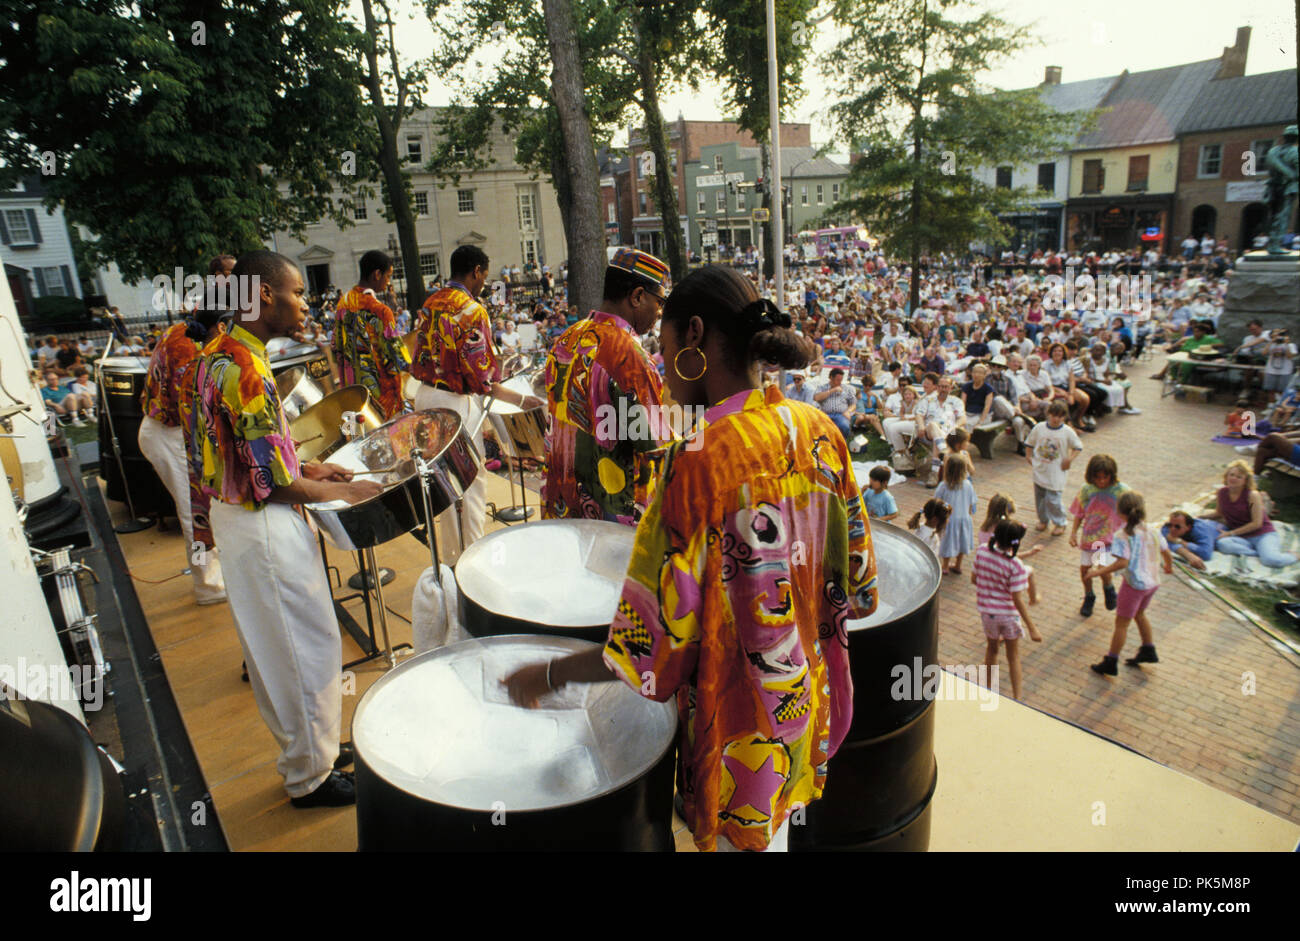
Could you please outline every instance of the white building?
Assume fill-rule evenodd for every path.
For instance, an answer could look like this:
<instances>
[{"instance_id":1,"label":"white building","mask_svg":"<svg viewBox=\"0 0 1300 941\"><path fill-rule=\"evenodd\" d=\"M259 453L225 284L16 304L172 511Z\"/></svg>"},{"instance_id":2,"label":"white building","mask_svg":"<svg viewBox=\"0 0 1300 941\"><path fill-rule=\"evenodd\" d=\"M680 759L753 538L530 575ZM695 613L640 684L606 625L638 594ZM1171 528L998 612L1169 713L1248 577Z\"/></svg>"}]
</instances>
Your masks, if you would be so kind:
<instances>
[{"instance_id":1,"label":"white building","mask_svg":"<svg viewBox=\"0 0 1300 941\"><path fill-rule=\"evenodd\" d=\"M45 192L39 175L24 179L11 190L0 192L0 257L19 315L26 318L34 314L33 304L36 298L55 296L80 298L82 293L69 235L61 207L49 211L40 204Z\"/></svg>"},{"instance_id":2,"label":"white building","mask_svg":"<svg viewBox=\"0 0 1300 941\"><path fill-rule=\"evenodd\" d=\"M426 284L447 277L450 254L460 245L475 244L488 254L494 276L503 265L549 264L555 270L568 256L554 187L514 162L514 140L499 131L490 138L490 167L466 172L459 182L441 181L421 168L438 142L433 108L408 116L399 132L399 144L409 163L421 269ZM380 248L394 256L397 287L402 289L396 224L384 221L381 187L374 183L374 197L358 202L353 212L353 226L342 230L330 219L308 226L299 239L286 232L276 232L268 246L298 262L309 292L323 292L330 284L344 290L357 282L360 257L367 251Z\"/></svg>"}]
</instances>

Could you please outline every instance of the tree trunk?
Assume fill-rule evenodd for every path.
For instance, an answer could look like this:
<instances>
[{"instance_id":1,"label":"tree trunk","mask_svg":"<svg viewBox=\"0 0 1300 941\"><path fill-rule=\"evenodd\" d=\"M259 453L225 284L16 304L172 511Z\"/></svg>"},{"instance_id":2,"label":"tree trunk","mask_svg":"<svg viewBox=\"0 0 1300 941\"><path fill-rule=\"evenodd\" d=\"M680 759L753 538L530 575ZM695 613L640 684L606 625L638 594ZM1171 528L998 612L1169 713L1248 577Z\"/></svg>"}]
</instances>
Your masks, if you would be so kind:
<instances>
[{"instance_id":1,"label":"tree trunk","mask_svg":"<svg viewBox=\"0 0 1300 941\"><path fill-rule=\"evenodd\" d=\"M384 177L386 189L396 224L406 283L405 305L409 311L417 311L425 299L425 292L420 265L418 241L414 219L407 193L396 142L396 137L402 118L400 107L395 120L391 117L384 101L377 58L378 28L373 15L371 0L362 0L365 27L368 39L365 52L368 67L366 81L380 136L379 160Z\"/></svg>"},{"instance_id":2,"label":"tree trunk","mask_svg":"<svg viewBox=\"0 0 1300 941\"><path fill-rule=\"evenodd\" d=\"M568 237L569 299L584 314L598 307L601 299L605 264L603 231L599 210L599 177L589 119L585 111L583 79L573 11L570 0L542 0L553 68L551 84L563 142L563 164L567 170L569 215L566 231Z\"/></svg>"},{"instance_id":3,"label":"tree trunk","mask_svg":"<svg viewBox=\"0 0 1300 941\"><path fill-rule=\"evenodd\" d=\"M921 54L913 112L914 173L911 194L910 220L912 229L911 244L911 273L909 291L909 315L915 316L919 305L921 241L920 230L920 212L922 157L922 133L923 83L928 51L928 2L922 1Z\"/></svg>"},{"instance_id":4,"label":"tree trunk","mask_svg":"<svg viewBox=\"0 0 1300 941\"><path fill-rule=\"evenodd\" d=\"M641 88L647 140L655 159L654 177L656 196L664 232L664 254L675 284L685 277L687 269L684 243L675 184L676 172L669 157L667 139L659 103L657 87L658 75L653 55L637 20L634 4L633 9L633 27L637 43L638 74ZM687 155L683 151L679 156L679 160L685 161Z\"/></svg>"}]
</instances>

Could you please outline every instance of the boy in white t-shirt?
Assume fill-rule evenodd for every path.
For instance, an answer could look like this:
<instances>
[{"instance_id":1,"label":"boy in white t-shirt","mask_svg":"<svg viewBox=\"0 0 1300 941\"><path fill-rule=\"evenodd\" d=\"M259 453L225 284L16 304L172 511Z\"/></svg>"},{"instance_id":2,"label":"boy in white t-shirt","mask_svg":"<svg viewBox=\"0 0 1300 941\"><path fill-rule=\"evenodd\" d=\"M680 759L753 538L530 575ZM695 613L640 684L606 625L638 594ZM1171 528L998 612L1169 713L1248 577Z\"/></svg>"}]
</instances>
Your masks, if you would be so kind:
<instances>
[{"instance_id":1,"label":"boy in white t-shirt","mask_svg":"<svg viewBox=\"0 0 1300 941\"><path fill-rule=\"evenodd\" d=\"M1073 460L1082 450L1082 444L1076 432L1065 423L1069 407L1061 400L1055 400L1047 408L1047 422L1035 425L1025 440L1026 456L1033 470L1035 500L1039 521L1037 531L1044 531L1050 522L1054 527L1053 536L1064 534L1068 519L1062 504L1062 495L1066 485L1069 468Z\"/></svg>"}]
</instances>

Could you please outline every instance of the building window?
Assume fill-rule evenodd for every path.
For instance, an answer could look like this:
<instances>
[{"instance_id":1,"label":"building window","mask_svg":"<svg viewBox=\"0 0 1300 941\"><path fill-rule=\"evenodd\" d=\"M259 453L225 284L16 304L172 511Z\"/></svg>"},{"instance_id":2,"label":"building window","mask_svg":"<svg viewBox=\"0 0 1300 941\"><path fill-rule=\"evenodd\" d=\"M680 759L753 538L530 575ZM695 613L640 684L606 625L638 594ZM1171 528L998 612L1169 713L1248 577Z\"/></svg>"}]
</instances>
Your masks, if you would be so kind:
<instances>
[{"instance_id":1,"label":"building window","mask_svg":"<svg viewBox=\"0 0 1300 941\"><path fill-rule=\"evenodd\" d=\"M706 212L706 196L703 190L697 190L697 212L702 214Z\"/></svg>"},{"instance_id":2,"label":"building window","mask_svg":"<svg viewBox=\"0 0 1300 941\"><path fill-rule=\"evenodd\" d=\"M714 156L714 166L715 172L721 173L724 169L724 163L723 156L719 154Z\"/></svg>"},{"instance_id":3,"label":"building window","mask_svg":"<svg viewBox=\"0 0 1300 941\"><path fill-rule=\"evenodd\" d=\"M524 232L532 232L537 230L535 207L533 194L529 192L520 192L517 196L518 217L520 230Z\"/></svg>"},{"instance_id":4,"label":"building window","mask_svg":"<svg viewBox=\"0 0 1300 941\"><path fill-rule=\"evenodd\" d=\"M1083 193L1100 193L1104 186L1104 171L1101 159L1091 159L1083 161L1083 172L1082 189Z\"/></svg>"},{"instance_id":5,"label":"building window","mask_svg":"<svg viewBox=\"0 0 1300 941\"><path fill-rule=\"evenodd\" d=\"M836 182L831 184L831 194L832 204L837 203L840 199L840 183Z\"/></svg>"},{"instance_id":6,"label":"building window","mask_svg":"<svg viewBox=\"0 0 1300 941\"><path fill-rule=\"evenodd\" d=\"M21 210L5 210L5 222L10 242L14 244L30 244L35 242L35 238L27 219L25 211Z\"/></svg>"},{"instance_id":7,"label":"building window","mask_svg":"<svg viewBox=\"0 0 1300 941\"><path fill-rule=\"evenodd\" d=\"M422 277L429 281L435 281L440 279L439 268L439 262L437 253L420 253L419 258L420 268Z\"/></svg>"},{"instance_id":8,"label":"building window","mask_svg":"<svg viewBox=\"0 0 1300 941\"><path fill-rule=\"evenodd\" d=\"M647 194L644 192L640 192L639 197L640 215L645 216L648 208L647 201Z\"/></svg>"},{"instance_id":9,"label":"building window","mask_svg":"<svg viewBox=\"0 0 1300 941\"><path fill-rule=\"evenodd\" d=\"M408 135L406 139L407 149L407 158L408 162L418 164L422 162L422 138L418 135Z\"/></svg>"},{"instance_id":10,"label":"building window","mask_svg":"<svg viewBox=\"0 0 1300 941\"><path fill-rule=\"evenodd\" d=\"M1222 144L1208 144L1201 146L1199 154L1198 173L1198 178L1215 178L1220 175L1222 158Z\"/></svg>"},{"instance_id":11,"label":"building window","mask_svg":"<svg viewBox=\"0 0 1300 941\"><path fill-rule=\"evenodd\" d=\"M1148 188L1149 170L1149 155L1139 155L1129 157L1127 191L1144 191Z\"/></svg>"},{"instance_id":12,"label":"building window","mask_svg":"<svg viewBox=\"0 0 1300 941\"><path fill-rule=\"evenodd\" d=\"M724 213L726 212L726 193L725 189L718 189L715 195L717 212Z\"/></svg>"},{"instance_id":13,"label":"building window","mask_svg":"<svg viewBox=\"0 0 1300 941\"><path fill-rule=\"evenodd\" d=\"M457 205L459 214L473 214L476 212L475 205L475 192L473 189L457 190Z\"/></svg>"},{"instance_id":14,"label":"building window","mask_svg":"<svg viewBox=\"0 0 1300 941\"><path fill-rule=\"evenodd\" d=\"M1012 167L1007 166L996 168L996 187L1003 189L1010 189L1012 185Z\"/></svg>"},{"instance_id":15,"label":"building window","mask_svg":"<svg viewBox=\"0 0 1300 941\"><path fill-rule=\"evenodd\" d=\"M1254 175L1267 175L1268 171L1265 165L1265 159L1273 143L1272 139L1260 139L1252 142L1251 147L1251 151L1254 155Z\"/></svg>"},{"instance_id":16,"label":"building window","mask_svg":"<svg viewBox=\"0 0 1300 941\"><path fill-rule=\"evenodd\" d=\"M737 209L743 212L746 208L746 197L744 191L738 190L736 200Z\"/></svg>"},{"instance_id":17,"label":"building window","mask_svg":"<svg viewBox=\"0 0 1300 941\"><path fill-rule=\"evenodd\" d=\"M608 223L617 223L616 212L616 205L612 202L608 204Z\"/></svg>"},{"instance_id":18,"label":"building window","mask_svg":"<svg viewBox=\"0 0 1300 941\"><path fill-rule=\"evenodd\" d=\"M806 185L801 185L801 206L808 206L809 202L808 195L808 189Z\"/></svg>"},{"instance_id":19,"label":"building window","mask_svg":"<svg viewBox=\"0 0 1300 941\"><path fill-rule=\"evenodd\" d=\"M367 218L367 209L364 195L358 192L354 198L354 221L365 221Z\"/></svg>"},{"instance_id":20,"label":"building window","mask_svg":"<svg viewBox=\"0 0 1300 941\"><path fill-rule=\"evenodd\" d=\"M462 145L452 145L450 149L451 158L458 162L463 162L467 161L469 154L467 148Z\"/></svg>"},{"instance_id":21,"label":"building window","mask_svg":"<svg viewBox=\"0 0 1300 941\"><path fill-rule=\"evenodd\" d=\"M1037 186L1040 191L1051 193L1055 193L1055 178L1056 164L1053 162L1047 162L1038 164Z\"/></svg>"},{"instance_id":22,"label":"building window","mask_svg":"<svg viewBox=\"0 0 1300 941\"><path fill-rule=\"evenodd\" d=\"M538 263L538 245L536 239L524 239L521 243L521 251L522 261L525 266Z\"/></svg>"},{"instance_id":23,"label":"building window","mask_svg":"<svg viewBox=\"0 0 1300 941\"><path fill-rule=\"evenodd\" d=\"M417 216L424 216L428 214L428 195L427 191L417 191L413 194L414 198L414 208Z\"/></svg>"},{"instance_id":24,"label":"building window","mask_svg":"<svg viewBox=\"0 0 1300 941\"><path fill-rule=\"evenodd\" d=\"M42 280L45 296L67 296L68 293L65 286L61 269L57 266L43 267L39 269L42 273Z\"/></svg>"},{"instance_id":25,"label":"building window","mask_svg":"<svg viewBox=\"0 0 1300 941\"><path fill-rule=\"evenodd\" d=\"M824 184L816 184L816 202L818 206L824 205Z\"/></svg>"}]
</instances>

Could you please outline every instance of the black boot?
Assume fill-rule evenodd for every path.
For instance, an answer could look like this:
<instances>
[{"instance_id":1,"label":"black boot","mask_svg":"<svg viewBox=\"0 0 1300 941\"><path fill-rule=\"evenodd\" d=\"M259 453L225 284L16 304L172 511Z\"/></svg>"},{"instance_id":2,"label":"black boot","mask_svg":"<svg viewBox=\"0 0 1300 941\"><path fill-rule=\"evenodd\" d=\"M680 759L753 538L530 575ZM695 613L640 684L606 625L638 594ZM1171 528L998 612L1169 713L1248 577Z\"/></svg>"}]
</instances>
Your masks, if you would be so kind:
<instances>
[{"instance_id":1,"label":"black boot","mask_svg":"<svg viewBox=\"0 0 1300 941\"><path fill-rule=\"evenodd\" d=\"M1093 612L1096 600L1096 594L1090 591L1085 594L1083 603L1080 610L1080 614L1084 617L1090 617Z\"/></svg>"},{"instance_id":2,"label":"black boot","mask_svg":"<svg viewBox=\"0 0 1300 941\"><path fill-rule=\"evenodd\" d=\"M1133 666L1138 666L1144 663L1158 663L1159 661L1154 645L1141 645L1136 656L1125 660L1126 665Z\"/></svg>"},{"instance_id":3,"label":"black boot","mask_svg":"<svg viewBox=\"0 0 1300 941\"><path fill-rule=\"evenodd\" d=\"M1100 663L1091 665L1091 669L1100 675L1112 676L1116 676L1118 672L1117 667L1117 658L1108 654L1104 657Z\"/></svg>"}]
</instances>

